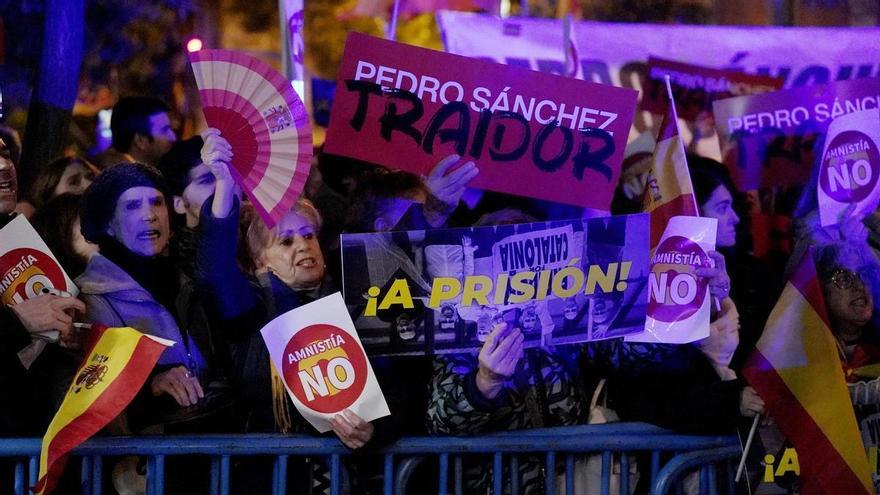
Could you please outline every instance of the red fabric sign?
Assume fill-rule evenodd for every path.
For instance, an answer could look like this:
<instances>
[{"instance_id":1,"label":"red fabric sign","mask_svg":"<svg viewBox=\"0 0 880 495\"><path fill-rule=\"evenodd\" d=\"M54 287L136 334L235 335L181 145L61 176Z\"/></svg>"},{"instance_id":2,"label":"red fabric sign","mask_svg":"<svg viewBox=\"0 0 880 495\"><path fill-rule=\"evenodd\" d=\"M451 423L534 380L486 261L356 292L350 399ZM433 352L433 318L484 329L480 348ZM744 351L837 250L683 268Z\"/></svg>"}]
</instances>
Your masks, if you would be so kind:
<instances>
[{"instance_id":1,"label":"red fabric sign","mask_svg":"<svg viewBox=\"0 0 880 495\"><path fill-rule=\"evenodd\" d=\"M620 173L623 153L636 105L636 91L576 80L400 44L352 32L347 40L325 147L325 151L426 175L442 157L455 153L478 164L480 172L473 187L604 210L609 208Z\"/></svg>"}]
</instances>

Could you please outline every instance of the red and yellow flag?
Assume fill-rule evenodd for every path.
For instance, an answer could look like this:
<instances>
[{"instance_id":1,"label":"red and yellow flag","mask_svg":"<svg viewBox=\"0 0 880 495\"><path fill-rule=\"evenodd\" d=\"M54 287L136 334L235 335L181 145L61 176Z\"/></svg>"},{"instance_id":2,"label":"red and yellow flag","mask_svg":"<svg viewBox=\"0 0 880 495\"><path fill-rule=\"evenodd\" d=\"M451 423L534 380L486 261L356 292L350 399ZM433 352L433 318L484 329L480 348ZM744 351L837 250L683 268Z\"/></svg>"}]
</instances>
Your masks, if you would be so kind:
<instances>
[{"instance_id":1,"label":"red and yellow flag","mask_svg":"<svg viewBox=\"0 0 880 495\"><path fill-rule=\"evenodd\" d=\"M800 460L802 485L801 493L854 494L874 493L865 448L858 428L834 339L830 327L824 300L811 254L807 252L786 285L743 372L746 378L765 402L767 410L793 444Z\"/></svg>"},{"instance_id":2,"label":"red and yellow flag","mask_svg":"<svg viewBox=\"0 0 880 495\"><path fill-rule=\"evenodd\" d=\"M78 370L59 409L48 428L42 443L39 480L33 490L36 495L51 493L63 471L67 455L72 449L96 433L122 412L140 390L163 351L174 342L146 335L131 328L109 328L97 325L92 325L87 356Z\"/></svg>"},{"instance_id":3,"label":"red and yellow flag","mask_svg":"<svg viewBox=\"0 0 880 495\"><path fill-rule=\"evenodd\" d=\"M651 228L650 246L653 250L659 241L670 218L674 216L699 216L687 164L685 151L678 128L677 116L668 83L667 84L667 109L664 116L654 151L652 164L644 198L644 211L651 214Z\"/></svg>"}]
</instances>

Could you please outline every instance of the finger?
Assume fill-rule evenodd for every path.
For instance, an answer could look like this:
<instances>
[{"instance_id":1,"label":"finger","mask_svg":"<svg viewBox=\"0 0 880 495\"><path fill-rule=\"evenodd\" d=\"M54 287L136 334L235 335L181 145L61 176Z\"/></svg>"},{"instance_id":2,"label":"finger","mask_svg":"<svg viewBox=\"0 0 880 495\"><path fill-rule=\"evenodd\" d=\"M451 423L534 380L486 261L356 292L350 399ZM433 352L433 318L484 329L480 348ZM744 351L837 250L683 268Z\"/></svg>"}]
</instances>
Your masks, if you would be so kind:
<instances>
[{"instance_id":1,"label":"finger","mask_svg":"<svg viewBox=\"0 0 880 495\"><path fill-rule=\"evenodd\" d=\"M86 312L86 307L84 303L80 300L76 298L70 297L65 298L57 297L55 302L53 300L53 305L63 311L65 311L69 309L73 309L82 312Z\"/></svg>"},{"instance_id":2,"label":"finger","mask_svg":"<svg viewBox=\"0 0 880 495\"><path fill-rule=\"evenodd\" d=\"M460 160L460 156L456 154L452 154L440 160L429 173L429 177L435 178L436 177L443 177L448 170L455 164Z\"/></svg>"},{"instance_id":3,"label":"finger","mask_svg":"<svg viewBox=\"0 0 880 495\"><path fill-rule=\"evenodd\" d=\"M68 314L62 311L56 311L52 314L56 320L61 323L63 329L69 329L73 322L73 318Z\"/></svg>"},{"instance_id":4,"label":"finger","mask_svg":"<svg viewBox=\"0 0 880 495\"><path fill-rule=\"evenodd\" d=\"M720 269L712 267L697 267L694 272L698 277L705 278L711 278L715 277L721 273Z\"/></svg>"},{"instance_id":5,"label":"finger","mask_svg":"<svg viewBox=\"0 0 880 495\"><path fill-rule=\"evenodd\" d=\"M366 426L367 422L350 410L347 409L342 412L344 418L356 429L361 429Z\"/></svg>"},{"instance_id":6,"label":"finger","mask_svg":"<svg viewBox=\"0 0 880 495\"><path fill-rule=\"evenodd\" d=\"M337 428L342 437L349 437L353 434L354 430L353 426L348 423L342 415L338 414L333 417L336 422Z\"/></svg>"},{"instance_id":7,"label":"finger","mask_svg":"<svg viewBox=\"0 0 880 495\"><path fill-rule=\"evenodd\" d=\"M201 133L201 137L206 141L212 136L218 136L220 135L220 131L218 129L214 128L210 127L212 128L208 128Z\"/></svg>"},{"instance_id":8,"label":"finger","mask_svg":"<svg viewBox=\"0 0 880 495\"><path fill-rule=\"evenodd\" d=\"M189 406L198 402L198 397L193 385L192 380L188 377L184 376L182 377L178 377L176 382L182 391L183 394Z\"/></svg>"},{"instance_id":9,"label":"finger","mask_svg":"<svg viewBox=\"0 0 880 495\"><path fill-rule=\"evenodd\" d=\"M194 388L196 392L199 399L205 398L205 394L203 388L200 383L199 379L195 376L192 376L191 380L192 380Z\"/></svg>"},{"instance_id":10,"label":"finger","mask_svg":"<svg viewBox=\"0 0 880 495\"><path fill-rule=\"evenodd\" d=\"M473 167L465 169L463 168L452 173L456 173L460 170L466 171L462 175L454 177L447 186L447 190L451 192L457 192L460 196L464 191L472 180L479 174L479 170L474 164Z\"/></svg>"},{"instance_id":11,"label":"finger","mask_svg":"<svg viewBox=\"0 0 880 495\"><path fill-rule=\"evenodd\" d=\"M497 340L496 338L503 325L507 325L502 323L495 326L488 336L482 348L481 352L486 352L487 355L489 355L493 352L497 345Z\"/></svg>"},{"instance_id":12,"label":"finger","mask_svg":"<svg viewBox=\"0 0 880 495\"><path fill-rule=\"evenodd\" d=\"M179 405L185 407L190 405L188 395L185 390L182 386L178 381L170 377L164 382L168 385L166 391L176 400Z\"/></svg>"},{"instance_id":13,"label":"finger","mask_svg":"<svg viewBox=\"0 0 880 495\"><path fill-rule=\"evenodd\" d=\"M724 256L720 253L716 251L712 250L707 252L708 256L713 260L715 264L715 268L720 269L718 270L726 271L726 262Z\"/></svg>"}]
</instances>

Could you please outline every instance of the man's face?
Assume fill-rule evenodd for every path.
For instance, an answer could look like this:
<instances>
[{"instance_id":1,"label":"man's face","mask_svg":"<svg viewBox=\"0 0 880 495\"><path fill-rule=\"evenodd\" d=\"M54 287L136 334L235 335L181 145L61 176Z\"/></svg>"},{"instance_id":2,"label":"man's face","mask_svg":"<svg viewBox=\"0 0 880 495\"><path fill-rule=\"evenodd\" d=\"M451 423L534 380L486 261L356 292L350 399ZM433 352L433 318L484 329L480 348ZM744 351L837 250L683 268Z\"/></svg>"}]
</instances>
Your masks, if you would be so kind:
<instances>
[{"instance_id":1,"label":"man's face","mask_svg":"<svg viewBox=\"0 0 880 495\"><path fill-rule=\"evenodd\" d=\"M163 156L169 151L172 144L178 139L171 125L170 118L166 112L160 112L149 117L150 136L144 141L138 153L142 156L135 156L136 159L143 160L155 165L159 160Z\"/></svg>"},{"instance_id":2,"label":"man's face","mask_svg":"<svg viewBox=\"0 0 880 495\"><path fill-rule=\"evenodd\" d=\"M189 183L183 191L181 197L175 197L174 209L179 214L184 214L186 218L187 227L194 227L198 225L201 208L206 200L215 192L215 178L208 167L205 164L201 163L189 171Z\"/></svg>"},{"instance_id":3,"label":"man's face","mask_svg":"<svg viewBox=\"0 0 880 495\"><path fill-rule=\"evenodd\" d=\"M15 168L11 160L10 153L5 143L0 138L0 214L9 214L13 212L16 206L17 200L17 176Z\"/></svg>"},{"instance_id":4,"label":"man's face","mask_svg":"<svg viewBox=\"0 0 880 495\"><path fill-rule=\"evenodd\" d=\"M407 314L402 314L396 318L396 326L400 339L406 341L413 340L416 336L417 325L416 321Z\"/></svg>"}]
</instances>

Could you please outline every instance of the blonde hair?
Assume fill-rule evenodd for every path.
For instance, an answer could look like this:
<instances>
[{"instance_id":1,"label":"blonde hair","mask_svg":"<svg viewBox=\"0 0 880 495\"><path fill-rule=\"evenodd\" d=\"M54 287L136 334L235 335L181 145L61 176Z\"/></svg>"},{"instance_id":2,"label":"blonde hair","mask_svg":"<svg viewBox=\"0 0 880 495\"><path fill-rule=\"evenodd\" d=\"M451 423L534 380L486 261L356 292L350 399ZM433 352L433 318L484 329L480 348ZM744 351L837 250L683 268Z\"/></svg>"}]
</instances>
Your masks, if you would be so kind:
<instances>
[{"instance_id":1,"label":"blonde hair","mask_svg":"<svg viewBox=\"0 0 880 495\"><path fill-rule=\"evenodd\" d=\"M265 223L260 216L256 214L252 214L246 232L246 243L251 258L257 267L259 264L258 259L261 252L273 243L278 239L278 231L277 226L272 229L268 229ZM313 225L317 234L320 230L322 223L322 219L318 211L312 202L307 199L301 198L297 202L290 210L304 217Z\"/></svg>"}]
</instances>

